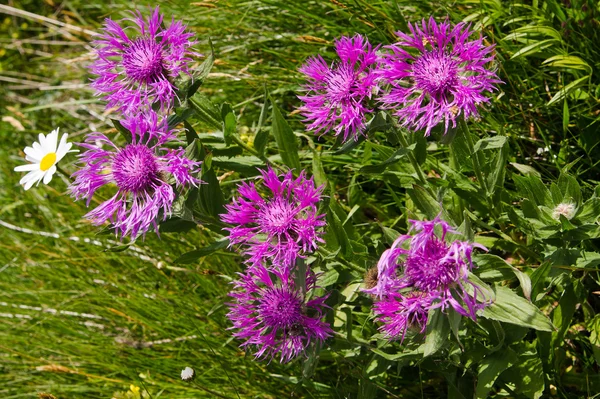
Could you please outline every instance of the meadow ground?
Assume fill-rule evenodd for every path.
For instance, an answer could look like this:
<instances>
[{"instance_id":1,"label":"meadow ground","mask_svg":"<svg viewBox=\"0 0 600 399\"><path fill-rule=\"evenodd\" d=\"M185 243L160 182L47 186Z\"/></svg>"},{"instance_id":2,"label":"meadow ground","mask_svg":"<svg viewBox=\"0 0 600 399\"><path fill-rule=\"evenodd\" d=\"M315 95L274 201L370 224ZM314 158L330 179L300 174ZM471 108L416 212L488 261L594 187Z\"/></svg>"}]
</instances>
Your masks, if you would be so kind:
<instances>
[{"instance_id":1,"label":"meadow ground","mask_svg":"<svg viewBox=\"0 0 600 399\"><path fill-rule=\"evenodd\" d=\"M446 394L445 381L437 377L420 378L420 371L390 377L394 388L368 381L370 360L347 358L331 360L326 354L312 377L299 362L284 366L274 362L255 362L230 336L224 308L231 279L241 270L239 257L225 249L187 265L174 262L182 253L211 244L213 233L199 227L184 235L164 231L159 238L151 234L121 252L120 243L83 220L86 204L73 202L67 194L68 177L58 173L51 185L22 191L13 168L22 163L22 150L38 135L59 127L76 143L86 132L111 130L110 115L89 87L90 34L99 30L105 17L122 18L132 7L131 1L11 0L0 6L0 170L0 398L37 397L39 392L50 392L58 398L85 398L138 397L137 390L151 398L410 397L439 397ZM216 64L201 91L216 101L229 101L238 116L241 137L252 140L263 103L265 85L298 132L302 131L296 96L300 81L297 69L311 53L331 54L332 40L342 34L365 33L371 40L389 44L395 31L427 15L483 23L488 38L496 43L502 93L486 123L507 136L512 150L510 160L515 168L533 167L546 179L555 178L568 163L583 189L590 193L598 181L598 63L600 56L597 9L576 7L562 2L474 1L334 1L292 2L275 0L159 1L162 13L183 20L198 37L197 51L210 53L209 38L215 46ZM565 387L575 385L590 398L599 385L591 351L573 350L567 355L582 372L565 383ZM395 201L387 196L384 204L375 202L376 189L361 193L372 209L386 208ZM188 365L197 371L193 383L182 382L178 374ZM328 163L327 173L341 173L345 165ZM583 316L568 322L587 329ZM134 5L147 14L150 6L141 1ZM233 188L236 179L224 179L223 188ZM72 173L74 156L61 168ZM567 340L579 327L572 327L561 337ZM559 397L568 397L566 387ZM367 178L361 185L372 187Z\"/></svg>"}]
</instances>

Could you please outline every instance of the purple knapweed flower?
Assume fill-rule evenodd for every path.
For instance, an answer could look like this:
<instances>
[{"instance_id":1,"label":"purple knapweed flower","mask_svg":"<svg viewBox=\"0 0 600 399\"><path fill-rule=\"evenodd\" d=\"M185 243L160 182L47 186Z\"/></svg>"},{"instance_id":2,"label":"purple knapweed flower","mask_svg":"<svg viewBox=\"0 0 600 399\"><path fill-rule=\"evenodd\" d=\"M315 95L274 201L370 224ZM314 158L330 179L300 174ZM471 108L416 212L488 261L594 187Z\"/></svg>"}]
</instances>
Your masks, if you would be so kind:
<instances>
[{"instance_id":1,"label":"purple knapweed flower","mask_svg":"<svg viewBox=\"0 0 600 399\"><path fill-rule=\"evenodd\" d=\"M408 329L415 328L421 333L425 332L427 323L429 310L435 307L433 303L433 298L427 294L422 292L414 291L404 295L397 293L375 302L373 308L376 320L382 324L380 331L384 333L388 338L403 340Z\"/></svg>"},{"instance_id":2,"label":"purple knapweed flower","mask_svg":"<svg viewBox=\"0 0 600 399\"><path fill-rule=\"evenodd\" d=\"M423 20L421 24L409 24L411 35L400 32L395 33L400 39L397 43L385 47L390 51L382 55L380 69L378 73L383 83L389 83L392 88L379 98L384 107L393 111L400 121L401 125L413 130L425 129L426 137L430 134L431 129L443 121L445 134L451 121L453 128L459 116L466 120L472 116L478 116L477 105L489 102L486 92L491 92L496 89L494 84L501 83L494 70L488 69L494 58L494 45L485 45L481 36L473 40L469 40L474 32L470 30L470 26L460 22L453 26L447 21L437 24L432 17L429 21Z\"/></svg>"},{"instance_id":3,"label":"purple knapweed flower","mask_svg":"<svg viewBox=\"0 0 600 399\"><path fill-rule=\"evenodd\" d=\"M246 274L240 274L240 278L234 282L235 289L229 294L235 301L228 305L230 310L227 316L233 323L234 337L245 341L240 347L256 347L255 358L273 358L279 354L280 362L285 363L298 356L305 353L311 342L322 343L333 334L329 325L322 321L325 296L307 300L307 296L315 290L315 275L307 272L306 285L303 289L294 286L294 282L289 273L281 273L270 271L261 265Z\"/></svg>"},{"instance_id":4,"label":"purple knapweed flower","mask_svg":"<svg viewBox=\"0 0 600 399\"><path fill-rule=\"evenodd\" d=\"M159 219L165 220L171 213L172 205L176 195L169 178L178 186L195 186L200 182L194 175L197 171L200 163L186 158L184 148L168 149L163 146L175 140L174 132L169 129L165 117L160 121L154 111L130 117L120 123L132 133L132 141L121 149L106 136L100 133L89 134L84 143L78 144L87 150L80 157L81 169L72 175L75 179L69 190L76 200L85 198L88 207L93 195L100 187L112 183L117 186L117 193L85 216L97 226L107 221L111 221L118 235L136 237L147 232L152 225L157 232L157 223Z\"/></svg>"},{"instance_id":5,"label":"purple knapweed flower","mask_svg":"<svg viewBox=\"0 0 600 399\"><path fill-rule=\"evenodd\" d=\"M364 291L376 297L375 313L378 319L386 324L381 328L388 336L403 338L407 327L414 324L425 328L428 309L439 308L443 311L450 307L460 314L475 320L476 312L489 304L489 300L480 287L468 280L469 272L473 267L471 255L474 248L487 249L479 244L456 240L448 243L446 237L447 233L459 234L447 223L438 217L431 221L410 221L412 225L411 234L400 236L388 250L384 251L377 265L378 272L377 283L373 288ZM391 334L400 331L401 335Z\"/></svg>"},{"instance_id":6,"label":"purple knapweed flower","mask_svg":"<svg viewBox=\"0 0 600 399\"><path fill-rule=\"evenodd\" d=\"M163 18L157 6L150 17L146 21L140 12L133 13L133 17L124 19L133 23L127 32L116 22L107 18L103 31L95 41L97 58L91 66L92 73L98 76L91 85L107 102L107 108L116 107L125 114L132 114L148 108L158 101L162 109L170 108L177 93L173 81L180 73L189 74L188 64L191 60L191 56L198 55L190 49L196 42L192 40L193 34L186 31L186 26L179 21L172 20L168 27L162 26Z\"/></svg>"},{"instance_id":7,"label":"purple knapweed flower","mask_svg":"<svg viewBox=\"0 0 600 399\"><path fill-rule=\"evenodd\" d=\"M265 171L261 169L262 182L258 184L244 182L238 186L239 197L233 199L231 204L225 206L227 213L220 216L223 221L236 226L224 229L230 232L230 245L241 244L244 255L249 255L248 261L252 265L268 262L276 267L285 268L293 266L298 258L302 258L307 254L316 250L318 243L323 241L320 237L322 233L320 228L325 225L324 214L317 214L317 205L320 200L323 186L316 188L313 178L307 179L303 170L298 178L294 178L291 171L278 175L270 167Z\"/></svg>"},{"instance_id":8,"label":"purple knapweed flower","mask_svg":"<svg viewBox=\"0 0 600 399\"><path fill-rule=\"evenodd\" d=\"M366 38L358 34L353 37L342 37L335 42L335 49L340 60L329 66L320 55L311 58L298 70L306 76L307 82L303 88L309 93L299 97L305 104L300 108L302 115L306 117L305 122L310 122L306 129L323 134L333 130L335 136L342 134L345 142L348 138L358 139L358 133L363 133L366 117L374 111L369 108L368 101L377 87L375 69L378 59L376 52Z\"/></svg>"}]
</instances>

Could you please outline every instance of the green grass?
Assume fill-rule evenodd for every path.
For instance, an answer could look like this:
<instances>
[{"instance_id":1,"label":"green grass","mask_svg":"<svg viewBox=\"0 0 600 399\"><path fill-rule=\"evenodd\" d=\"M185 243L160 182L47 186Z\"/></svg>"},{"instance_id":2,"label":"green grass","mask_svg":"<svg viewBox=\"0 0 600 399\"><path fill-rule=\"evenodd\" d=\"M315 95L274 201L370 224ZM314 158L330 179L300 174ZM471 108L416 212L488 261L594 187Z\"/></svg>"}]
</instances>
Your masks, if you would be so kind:
<instances>
[{"instance_id":1,"label":"green grass","mask_svg":"<svg viewBox=\"0 0 600 399\"><path fill-rule=\"evenodd\" d=\"M241 270L239 258L225 250L189 266L172 263L182 253L211 244L214 234L200 227L186 234L162 233L160 239L152 234L122 252L103 251L120 244L84 221L85 205L72 202L65 191L69 180L57 173L52 184L23 192L13 168L22 163L22 150L41 132L46 133L58 126L76 142L91 130L105 131L111 128L103 106L89 88L90 39L87 35L33 19L0 13L0 158L0 273L0 398L37 397L37 392L50 392L58 398L111 398L114 392L128 390L133 383L154 398L199 398L364 397L443 397L448 389L443 375L422 374L420 368L396 366L382 382L369 379L378 372L374 355L365 355L365 350L336 340L334 349L346 354L342 359L325 350L313 377L300 361L283 367L275 362L257 362L240 350L227 329L224 306L232 277ZM198 52L209 53L208 38L214 43L217 61L202 91L216 102L230 102L240 119L240 130L253 137L264 98L265 84L297 131L302 131L301 117L293 112L297 106L298 66L312 53L331 55L333 39L342 34L364 33L374 42L391 43L394 31L405 28L406 22L430 15L484 24L484 33L496 43L502 94L491 106L491 112L473 128L479 133L497 132L508 136L512 150L509 162L533 166L546 179L553 179L569 164L588 197L598 182L598 66L600 38L595 25L599 10L578 11L584 2L573 0L570 8L553 1L535 5L513 2L487 1L431 2L358 0L294 2L273 0L176 2L160 2L162 12L184 20L199 38ZM395 221L405 226L406 213L391 192L397 180L378 181L360 176L351 180L357 158L366 156L362 146L351 156L323 156L323 164L339 196L350 207L359 203L363 209L353 219L360 227L376 220ZM104 17L125 17L131 2L46 1L13 1L10 6L90 30L99 30ZM575 326L565 332L564 356L579 374L563 381L559 397L569 397L569 387L579 384L578 394L591 396L599 381L580 379L598 370L586 341L579 341ZM558 31L560 38L525 55L514 57L519 50L546 38L542 26ZM586 325L590 310L600 310L597 298L589 297L585 310L578 310L571 326ZM579 57L579 66L543 62L557 55ZM588 76L563 99L547 103L571 82ZM194 383L182 383L178 374L187 365L197 370ZM518 253L524 264L539 264L540 259ZM74 155L61 167L74 172ZM511 229L511 237L527 244L521 233ZM233 192L235 179L224 180L224 187ZM538 156L539 147L550 147L550 152ZM345 283L356 282L358 273L353 273ZM433 156L444 155L446 150L432 150ZM140 2L140 9L147 13L150 8ZM322 147L329 149L332 142L325 140ZM518 28L534 27L525 33ZM588 282L589 291L597 286Z\"/></svg>"}]
</instances>

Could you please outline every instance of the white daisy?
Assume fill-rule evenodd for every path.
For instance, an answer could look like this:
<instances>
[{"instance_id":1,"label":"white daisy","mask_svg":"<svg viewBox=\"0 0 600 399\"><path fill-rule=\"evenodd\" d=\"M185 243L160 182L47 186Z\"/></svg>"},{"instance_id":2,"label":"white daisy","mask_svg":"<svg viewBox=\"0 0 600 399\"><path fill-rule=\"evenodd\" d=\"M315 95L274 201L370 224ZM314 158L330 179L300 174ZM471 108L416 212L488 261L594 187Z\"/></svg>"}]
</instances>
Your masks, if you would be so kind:
<instances>
[{"instance_id":1,"label":"white daisy","mask_svg":"<svg viewBox=\"0 0 600 399\"><path fill-rule=\"evenodd\" d=\"M29 189L35 184L43 180L43 184L48 184L52 178L57 169L56 164L68 153L72 146L72 143L67 143L68 134L63 134L59 144L58 141L59 129L57 128L47 135L39 133L39 142L34 142L32 147L26 147L24 151L26 155L25 159L32 163L15 167L14 170L18 172L29 172L22 177L19 183L24 186L25 191Z\"/></svg>"}]
</instances>

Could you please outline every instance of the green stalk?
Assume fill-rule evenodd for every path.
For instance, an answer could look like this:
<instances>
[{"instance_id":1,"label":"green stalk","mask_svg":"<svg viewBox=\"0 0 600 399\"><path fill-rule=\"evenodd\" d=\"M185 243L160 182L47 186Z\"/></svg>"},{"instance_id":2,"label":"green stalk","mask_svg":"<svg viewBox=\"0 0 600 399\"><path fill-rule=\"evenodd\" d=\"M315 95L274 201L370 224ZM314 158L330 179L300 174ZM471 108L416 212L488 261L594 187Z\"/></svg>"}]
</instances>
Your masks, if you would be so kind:
<instances>
[{"instance_id":1,"label":"green stalk","mask_svg":"<svg viewBox=\"0 0 600 399\"><path fill-rule=\"evenodd\" d=\"M234 142L248 152L260 159L264 162L268 164L269 162L267 158L263 155L262 155L257 151L242 141L236 134L233 134L229 137L231 137L233 142Z\"/></svg>"},{"instance_id":2,"label":"green stalk","mask_svg":"<svg viewBox=\"0 0 600 399\"><path fill-rule=\"evenodd\" d=\"M486 180L485 180L482 172L481 163L478 152L477 154L474 149L474 143L467 124L464 119L460 119L459 124L459 130L463 135L467 144L473 165L474 171L480 186L486 197L488 197L489 190L488 189Z\"/></svg>"},{"instance_id":3,"label":"green stalk","mask_svg":"<svg viewBox=\"0 0 600 399\"><path fill-rule=\"evenodd\" d=\"M408 152L407 156L417 175L417 177L422 186L435 198L437 198L433 191L430 187L423 172L414 155L412 152ZM402 131L399 132L394 125L394 130L399 141L402 146L406 149L409 145L407 139Z\"/></svg>"}]
</instances>

